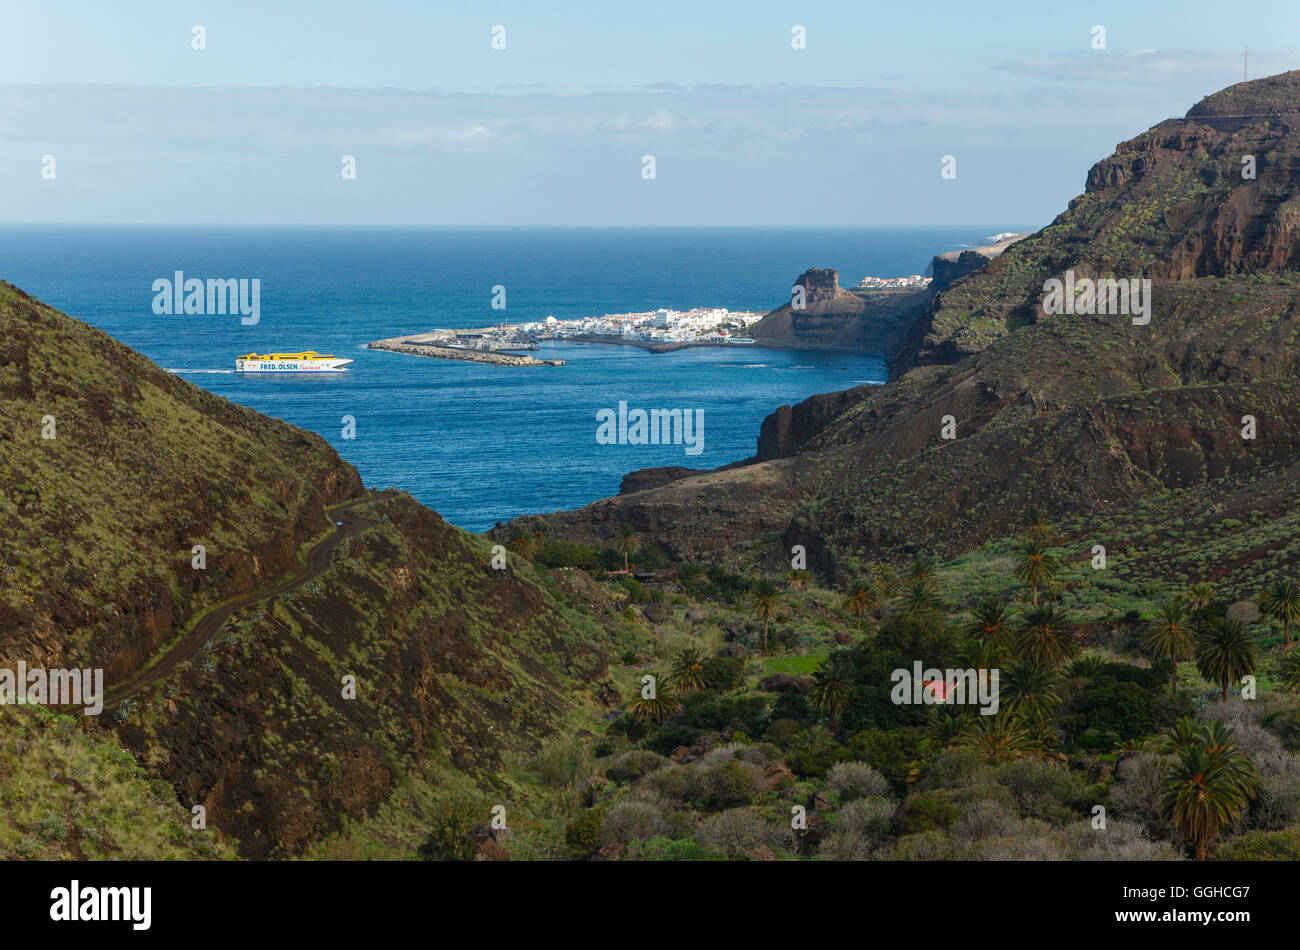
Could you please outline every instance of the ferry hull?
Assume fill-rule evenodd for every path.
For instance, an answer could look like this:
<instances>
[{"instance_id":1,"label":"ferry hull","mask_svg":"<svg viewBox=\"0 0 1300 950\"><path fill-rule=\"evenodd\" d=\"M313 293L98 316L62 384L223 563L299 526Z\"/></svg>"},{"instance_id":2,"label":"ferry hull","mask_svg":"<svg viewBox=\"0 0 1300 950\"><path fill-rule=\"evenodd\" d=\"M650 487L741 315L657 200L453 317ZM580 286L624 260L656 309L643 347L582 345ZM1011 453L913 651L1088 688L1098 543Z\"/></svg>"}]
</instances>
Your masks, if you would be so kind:
<instances>
[{"instance_id":1,"label":"ferry hull","mask_svg":"<svg viewBox=\"0 0 1300 950\"><path fill-rule=\"evenodd\" d=\"M308 360L285 360L281 361L237 359L236 371L251 373L307 373L343 371L343 367L353 361L348 359Z\"/></svg>"}]
</instances>

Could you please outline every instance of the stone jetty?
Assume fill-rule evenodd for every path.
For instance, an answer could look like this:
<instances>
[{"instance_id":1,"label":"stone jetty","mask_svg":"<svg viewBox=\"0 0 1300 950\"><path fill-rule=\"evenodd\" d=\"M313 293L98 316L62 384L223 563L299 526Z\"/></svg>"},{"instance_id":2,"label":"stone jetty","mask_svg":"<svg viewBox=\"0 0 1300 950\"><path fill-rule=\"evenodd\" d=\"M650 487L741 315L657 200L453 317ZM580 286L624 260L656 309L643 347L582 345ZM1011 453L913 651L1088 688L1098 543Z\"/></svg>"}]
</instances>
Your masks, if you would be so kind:
<instances>
[{"instance_id":1,"label":"stone jetty","mask_svg":"<svg viewBox=\"0 0 1300 950\"><path fill-rule=\"evenodd\" d=\"M426 333L375 341L367 344L367 349L382 350L432 358L468 361L500 366L564 366L565 360L542 360L530 356L449 346L445 344L446 335L437 333Z\"/></svg>"}]
</instances>

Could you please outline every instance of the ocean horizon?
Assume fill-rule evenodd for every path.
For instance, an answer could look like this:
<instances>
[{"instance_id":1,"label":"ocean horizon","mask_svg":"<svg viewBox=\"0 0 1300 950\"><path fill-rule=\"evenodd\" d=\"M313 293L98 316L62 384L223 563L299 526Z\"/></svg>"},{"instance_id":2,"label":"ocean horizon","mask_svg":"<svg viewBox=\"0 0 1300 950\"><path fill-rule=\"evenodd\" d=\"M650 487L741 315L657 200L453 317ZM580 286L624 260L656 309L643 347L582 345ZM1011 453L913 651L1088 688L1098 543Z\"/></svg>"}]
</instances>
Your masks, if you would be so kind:
<instances>
[{"instance_id":1,"label":"ocean horizon","mask_svg":"<svg viewBox=\"0 0 1300 950\"><path fill-rule=\"evenodd\" d=\"M0 278L143 353L159 365L220 396L320 434L374 486L404 489L458 526L477 532L519 515L579 507L617 492L624 473L668 464L712 469L754 455L761 420L784 403L887 378L886 361L878 354L746 346L688 348L660 354L618 344L547 343L537 356L566 360L564 367L499 367L366 350L372 340L432 330L648 310L711 307L765 312L785 302L794 279L809 267L834 267L847 288L865 276L892 277L923 273L933 255L974 245L1015 226L936 228L469 228L10 224L0 226ZM155 315L153 283L178 271L187 277L259 280L261 310L256 325L245 325L238 315ZM684 410L702 419L703 437L697 454L680 445L598 445L597 414L620 406ZM247 376L233 371L238 354L311 349L354 360L345 373ZM492 309L493 287L505 288L506 309Z\"/></svg>"}]
</instances>

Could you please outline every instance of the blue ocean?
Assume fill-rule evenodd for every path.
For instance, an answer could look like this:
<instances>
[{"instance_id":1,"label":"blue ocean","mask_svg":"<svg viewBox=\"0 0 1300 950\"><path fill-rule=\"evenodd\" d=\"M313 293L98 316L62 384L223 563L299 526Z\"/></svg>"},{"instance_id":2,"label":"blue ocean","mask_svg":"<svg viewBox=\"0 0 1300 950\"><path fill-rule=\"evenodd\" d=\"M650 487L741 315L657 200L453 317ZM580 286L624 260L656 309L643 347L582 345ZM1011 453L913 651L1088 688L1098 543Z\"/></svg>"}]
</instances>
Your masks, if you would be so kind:
<instances>
[{"instance_id":1,"label":"blue ocean","mask_svg":"<svg viewBox=\"0 0 1300 950\"><path fill-rule=\"evenodd\" d=\"M754 454L761 420L782 403L887 378L880 356L748 347L700 347L660 354L622 345L559 343L552 350L565 367L499 367L365 350L368 341L429 330L671 308L715 307L767 311L788 300L792 281L810 266L836 268L845 287L865 277L922 273L935 253L976 245L1009 227L882 229L417 229L0 225L0 276L54 307L103 330L172 372L216 394L323 435L375 487L404 489L457 525L475 532L522 514L573 508L616 493L623 473L666 464L710 469ZM260 279L260 322L246 327L237 315L154 315L152 283L177 271L188 277ZM628 403L628 407L702 410L704 451L691 457L681 445L598 445L596 412ZM309 349L355 360L344 373L310 375L246 375L233 372L235 358L243 353ZM506 288L506 310L490 308L496 285ZM345 416L355 418L355 437L343 438ZM551 345L535 355L551 359Z\"/></svg>"}]
</instances>

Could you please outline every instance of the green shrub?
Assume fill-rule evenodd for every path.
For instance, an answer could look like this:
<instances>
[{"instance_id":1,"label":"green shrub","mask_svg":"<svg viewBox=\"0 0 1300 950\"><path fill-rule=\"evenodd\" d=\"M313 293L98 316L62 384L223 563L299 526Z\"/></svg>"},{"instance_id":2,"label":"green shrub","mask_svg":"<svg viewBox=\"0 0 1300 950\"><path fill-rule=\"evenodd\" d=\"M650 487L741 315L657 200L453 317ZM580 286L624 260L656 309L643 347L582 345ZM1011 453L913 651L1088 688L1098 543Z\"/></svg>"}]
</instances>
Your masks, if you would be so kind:
<instances>
[{"instance_id":1,"label":"green shrub","mask_svg":"<svg viewBox=\"0 0 1300 950\"><path fill-rule=\"evenodd\" d=\"M914 795L905 801L898 812L896 818L899 831L905 835L947 828L958 816L961 810L951 800L949 794L943 791L932 791Z\"/></svg>"},{"instance_id":2,"label":"green shrub","mask_svg":"<svg viewBox=\"0 0 1300 950\"><path fill-rule=\"evenodd\" d=\"M468 798L458 795L450 795L442 798L432 811L436 816L429 834L417 851L421 859L433 861L471 861L478 848L471 837L471 830L486 817Z\"/></svg>"},{"instance_id":3,"label":"green shrub","mask_svg":"<svg viewBox=\"0 0 1300 950\"><path fill-rule=\"evenodd\" d=\"M667 755L680 746L690 746L694 740L694 733L689 729L682 727L675 727L665 726L648 736L644 742L646 748L663 755Z\"/></svg>"},{"instance_id":4,"label":"green shrub","mask_svg":"<svg viewBox=\"0 0 1300 950\"><path fill-rule=\"evenodd\" d=\"M705 662L705 670L713 689L720 693L730 692L739 685L743 676L744 662L738 658L730 657L714 657Z\"/></svg>"},{"instance_id":5,"label":"green shrub","mask_svg":"<svg viewBox=\"0 0 1300 950\"><path fill-rule=\"evenodd\" d=\"M566 848L572 856L586 858L594 854L600 845L600 839L603 825L604 809L597 807L583 812L570 821L566 827L565 836Z\"/></svg>"},{"instance_id":6,"label":"green shrub","mask_svg":"<svg viewBox=\"0 0 1300 950\"><path fill-rule=\"evenodd\" d=\"M61 817L49 815L39 821L39 833L42 838L61 840L67 835L67 823Z\"/></svg>"},{"instance_id":7,"label":"green shrub","mask_svg":"<svg viewBox=\"0 0 1300 950\"><path fill-rule=\"evenodd\" d=\"M748 803L755 792L757 784L754 772L755 767L732 758L712 769L706 775L704 781L704 792L706 804L717 809Z\"/></svg>"},{"instance_id":8,"label":"green shrub","mask_svg":"<svg viewBox=\"0 0 1300 950\"><path fill-rule=\"evenodd\" d=\"M1265 860L1296 861L1300 860L1300 825L1279 831L1270 832L1252 831L1227 843L1218 849L1215 858L1219 860L1232 861L1256 861Z\"/></svg>"},{"instance_id":9,"label":"green shrub","mask_svg":"<svg viewBox=\"0 0 1300 950\"><path fill-rule=\"evenodd\" d=\"M798 732L800 728L800 723L793 719L781 718L772 720L765 733L769 740L779 746L786 746Z\"/></svg>"},{"instance_id":10,"label":"green shrub","mask_svg":"<svg viewBox=\"0 0 1300 950\"><path fill-rule=\"evenodd\" d=\"M725 856L701 845L690 838L675 840L667 838L654 838L644 842L638 847L636 857L641 860L656 861L717 861L726 860Z\"/></svg>"},{"instance_id":11,"label":"green shrub","mask_svg":"<svg viewBox=\"0 0 1300 950\"><path fill-rule=\"evenodd\" d=\"M818 726L798 733L790 742L787 763L794 773L803 778L824 778L839 756L840 749L826 728Z\"/></svg>"}]
</instances>

